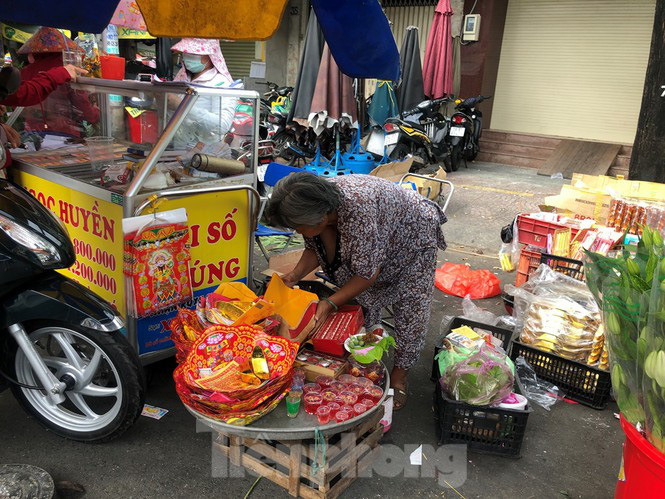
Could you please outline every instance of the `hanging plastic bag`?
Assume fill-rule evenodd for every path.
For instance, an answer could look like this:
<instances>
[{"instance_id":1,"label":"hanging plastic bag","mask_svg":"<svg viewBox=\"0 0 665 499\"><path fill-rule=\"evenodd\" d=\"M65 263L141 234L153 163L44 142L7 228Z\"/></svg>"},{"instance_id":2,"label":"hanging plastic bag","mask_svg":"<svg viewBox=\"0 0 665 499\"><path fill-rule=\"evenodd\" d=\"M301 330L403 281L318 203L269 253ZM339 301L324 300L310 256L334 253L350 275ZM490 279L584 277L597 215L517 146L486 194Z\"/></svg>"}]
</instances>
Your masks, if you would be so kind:
<instances>
[{"instance_id":1,"label":"hanging plastic bag","mask_svg":"<svg viewBox=\"0 0 665 499\"><path fill-rule=\"evenodd\" d=\"M436 269L435 283L438 289L453 296L464 297L469 295L471 299L478 299L491 297L499 295L501 291L499 278L487 269L473 270L468 266L463 264L454 264L447 261L440 269Z\"/></svg>"},{"instance_id":2,"label":"hanging plastic bag","mask_svg":"<svg viewBox=\"0 0 665 499\"><path fill-rule=\"evenodd\" d=\"M468 357L449 366L446 370L440 381L442 388L456 400L473 405L485 406L504 399L512 392L514 381L514 373L512 364L503 350L483 345L480 349Z\"/></svg>"},{"instance_id":3,"label":"hanging plastic bag","mask_svg":"<svg viewBox=\"0 0 665 499\"><path fill-rule=\"evenodd\" d=\"M189 231L185 208L148 215L123 219L124 249L124 269L129 308L129 312L132 316L140 318L192 299L192 292L190 277L190 268Z\"/></svg>"},{"instance_id":4,"label":"hanging plastic bag","mask_svg":"<svg viewBox=\"0 0 665 499\"><path fill-rule=\"evenodd\" d=\"M507 225L502 228L501 233L502 245L498 253L501 266L503 271L507 272L511 272L515 271L520 259L521 246L519 243L517 219L516 216L512 223Z\"/></svg>"},{"instance_id":5,"label":"hanging plastic bag","mask_svg":"<svg viewBox=\"0 0 665 499\"><path fill-rule=\"evenodd\" d=\"M524 394L530 401L539 405L549 411L551 406L555 404L559 399L563 397L563 394L557 386L551 383L539 379L530 364L521 356L516 359L515 364L517 375L521 383L524 390Z\"/></svg>"}]
</instances>

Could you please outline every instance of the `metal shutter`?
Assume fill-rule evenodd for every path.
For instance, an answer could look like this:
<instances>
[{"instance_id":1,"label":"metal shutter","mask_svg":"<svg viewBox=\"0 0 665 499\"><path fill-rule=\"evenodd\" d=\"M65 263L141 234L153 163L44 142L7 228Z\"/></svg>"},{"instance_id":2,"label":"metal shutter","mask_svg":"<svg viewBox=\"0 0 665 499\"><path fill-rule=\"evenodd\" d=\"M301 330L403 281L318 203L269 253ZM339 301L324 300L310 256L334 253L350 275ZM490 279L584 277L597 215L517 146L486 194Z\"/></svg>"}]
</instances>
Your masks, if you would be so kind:
<instances>
[{"instance_id":1,"label":"metal shutter","mask_svg":"<svg viewBox=\"0 0 665 499\"><path fill-rule=\"evenodd\" d=\"M513 0L509 0L499 66L491 124L491 129L625 143L633 143L641 102L654 18L655 0Z\"/></svg>"},{"instance_id":2,"label":"metal shutter","mask_svg":"<svg viewBox=\"0 0 665 499\"><path fill-rule=\"evenodd\" d=\"M256 59L255 55L256 49L256 42L252 41L237 41L233 42L221 41L220 46L230 73L234 79L238 79L249 76L250 70L251 62Z\"/></svg>"},{"instance_id":3,"label":"metal shutter","mask_svg":"<svg viewBox=\"0 0 665 499\"><path fill-rule=\"evenodd\" d=\"M427 40L434 15L435 5L428 6L384 7L387 18L391 21L391 28L396 41L398 50L401 50L402 42L405 33L405 29L409 26L415 26L419 28L419 46L421 54L421 64L423 64Z\"/></svg>"}]
</instances>

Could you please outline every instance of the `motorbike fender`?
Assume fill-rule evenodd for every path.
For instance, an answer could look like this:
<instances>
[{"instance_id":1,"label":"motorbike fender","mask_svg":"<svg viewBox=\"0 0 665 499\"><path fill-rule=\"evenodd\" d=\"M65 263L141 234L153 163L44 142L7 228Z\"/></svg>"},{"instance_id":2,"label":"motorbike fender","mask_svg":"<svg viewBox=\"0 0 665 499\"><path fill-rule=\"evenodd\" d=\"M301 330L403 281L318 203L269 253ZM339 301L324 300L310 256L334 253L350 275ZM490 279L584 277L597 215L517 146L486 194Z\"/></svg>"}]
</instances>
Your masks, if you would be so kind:
<instances>
[{"instance_id":1,"label":"motorbike fender","mask_svg":"<svg viewBox=\"0 0 665 499\"><path fill-rule=\"evenodd\" d=\"M450 142L451 146L455 146L458 145L463 138L464 137L453 136L455 137L450 137Z\"/></svg>"},{"instance_id":2,"label":"motorbike fender","mask_svg":"<svg viewBox=\"0 0 665 499\"><path fill-rule=\"evenodd\" d=\"M25 286L19 288L0 305L0 328L4 328L10 325L35 320L56 320L106 332L120 331L124 326L123 320L110 304L86 288L54 270L37 277Z\"/></svg>"}]
</instances>

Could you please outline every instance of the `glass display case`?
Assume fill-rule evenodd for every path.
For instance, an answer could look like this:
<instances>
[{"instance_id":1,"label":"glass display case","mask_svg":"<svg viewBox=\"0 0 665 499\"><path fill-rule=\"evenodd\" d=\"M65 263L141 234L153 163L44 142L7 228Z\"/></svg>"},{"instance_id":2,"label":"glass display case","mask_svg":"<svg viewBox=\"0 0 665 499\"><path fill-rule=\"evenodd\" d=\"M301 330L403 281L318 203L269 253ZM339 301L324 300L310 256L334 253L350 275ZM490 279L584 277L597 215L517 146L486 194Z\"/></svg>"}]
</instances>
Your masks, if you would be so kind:
<instances>
[{"instance_id":1,"label":"glass display case","mask_svg":"<svg viewBox=\"0 0 665 499\"><path fill-rule=\"evenodd\" d=\"M67 225L77 256L76 264L63 272L113 304L126 319L128 338L146 363L173 354L169 325L177 309L173 307L145 317L131 317L126 277L123 271L123 224L132 217L182 208L186 210L191 258L190 269L193 299L180 306L193 307L198 297L209 293L226 281L251 282L254 231L260 202L256 184L259 95L253 91L202 87L185 83L156 83L80 78L76 83L59 88L40 104L15 111L13 126L21 132L25 149L12 150L13 164L10 170L13 181L25 188Z\"/></svg>"},{"instance_id":2,"label":"glass display case","mask_svg":"<svg viewBox=\"0 0 665 499\"><path fill-rule=\"evenodd\" d=\"M188 186L230 177L244 177L242 181L255 186L258 115L257 109L258 93L241 90L203 87L184 83L152 83L81 78L75 83L62 86L40 104L22 109L14 125L21 133L28 148L12 152L14 157L23 166L40 168L87 184L130 196L166 188ZM108 145L107 159L101 169L90 156L94 137L113 137L113 143ZM208 158L223 159L227 168L210 166L211 160L202 168L199 161L192 166L192 156L202 154ZM105 175L112 162L114 167Z\"/></svg>"}]
</instances>

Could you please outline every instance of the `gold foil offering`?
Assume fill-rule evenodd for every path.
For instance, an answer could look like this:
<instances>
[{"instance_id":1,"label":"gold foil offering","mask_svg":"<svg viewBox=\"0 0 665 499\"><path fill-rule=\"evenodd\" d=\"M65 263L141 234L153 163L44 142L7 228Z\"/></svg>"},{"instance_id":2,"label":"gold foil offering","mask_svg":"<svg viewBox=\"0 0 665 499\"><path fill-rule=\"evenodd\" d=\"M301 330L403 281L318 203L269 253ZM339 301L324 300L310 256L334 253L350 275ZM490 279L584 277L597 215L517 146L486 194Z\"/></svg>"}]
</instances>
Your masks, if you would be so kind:
<instances>
[{"instance_id":1,"label":"gold foil offering","mask_svg":"<svg viewBox=\"0 0 665 499\"><path fill-rule=\"evenodd\" d=\"M259 346L255 346L252 355L251 363L253 372L256 377L262 380L266 380L270 378L270 374L268 366L263 350Z\"/></svg>"}]
</instances>

